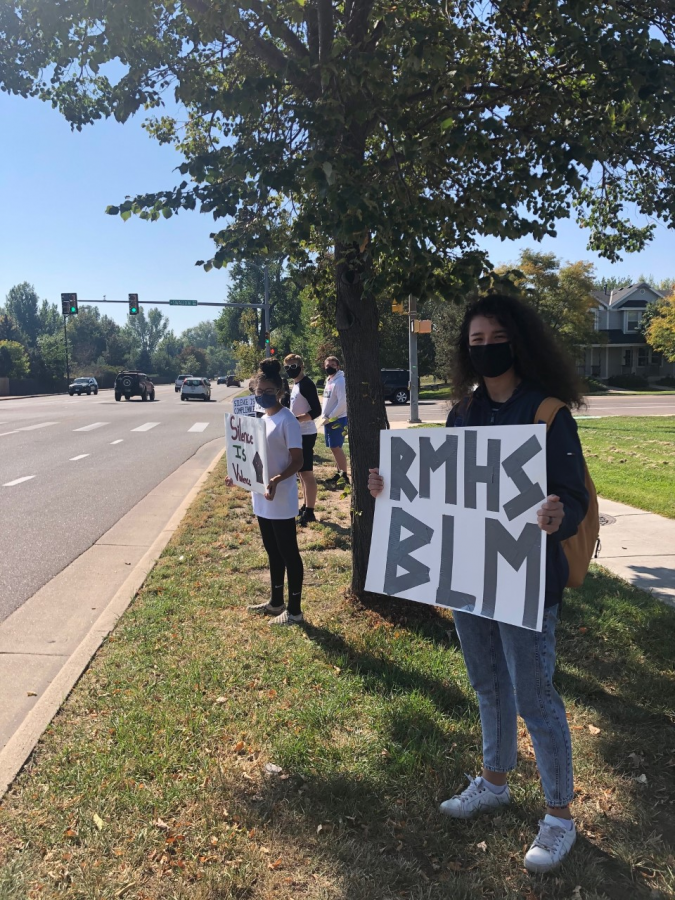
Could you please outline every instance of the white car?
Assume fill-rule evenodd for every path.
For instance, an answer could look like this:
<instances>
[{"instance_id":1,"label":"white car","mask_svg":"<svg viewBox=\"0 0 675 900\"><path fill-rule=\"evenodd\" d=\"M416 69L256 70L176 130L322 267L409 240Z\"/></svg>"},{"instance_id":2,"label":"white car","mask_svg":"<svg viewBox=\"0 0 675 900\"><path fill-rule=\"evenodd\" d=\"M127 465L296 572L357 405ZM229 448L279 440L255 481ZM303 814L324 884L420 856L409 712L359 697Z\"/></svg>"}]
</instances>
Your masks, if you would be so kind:
<instances>
[{"instance_id":1,"label":"white car","mask_svg":"<svg viewBox=\"0 0 675 900\"><path fill-rule=\"evenodd\" d=\"M182 374L177 377L175 381L175 392L181 391L182 385L186 378L194 377L188 374Z\"/></svg>"},{"instance_id":2,"label":"white car","mask_svg":"<svg viewBox=\"0 0 675 900\"><path fill-rule=\"evenodd\" d=\"M187 377L183 382L181 390L181 401L199 398L206 401L211 401L211 389L210 382L204 378Z\"/></svg>"}]
</instances>

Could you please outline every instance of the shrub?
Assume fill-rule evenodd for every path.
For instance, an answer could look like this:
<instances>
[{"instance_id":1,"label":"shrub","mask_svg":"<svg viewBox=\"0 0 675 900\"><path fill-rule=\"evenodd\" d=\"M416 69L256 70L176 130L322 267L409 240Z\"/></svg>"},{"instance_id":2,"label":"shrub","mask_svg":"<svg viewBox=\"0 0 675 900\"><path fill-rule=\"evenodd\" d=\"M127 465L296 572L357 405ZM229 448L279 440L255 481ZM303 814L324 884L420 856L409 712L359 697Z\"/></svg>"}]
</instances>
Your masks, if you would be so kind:
<instances>
[{"instance_id":1,"label":"shrub","mask_svg":"<svg viewBox=\"0 0 675 900\"><path fill-rule=\"evenodd\" d=\"M584 381L585 392L590 393L595 393L606 392L608 389L607 385L600 381L594 378L585 378Z\"/></svg>"},{"instance_id":2,"label":"shrub","mask_svg":"<svg viewBox=\"0 0 675 900\"><path fill-rule=\"evenodd\" d=\"M610 377L607 381L608 386L634 390L648 390L650 386L646 378L640 375L630 374L618 375Z\"/></svg>"},{"instance_id":3,"label":"shrub","mask_svg":"<svg viewBox=\"0 0 675 900\"><path fill-rule=\"evenodd\" d=\"M675 387L675 376L665 376L655 383L660 386L671 387Z\"/></svg>"}]
</instances>

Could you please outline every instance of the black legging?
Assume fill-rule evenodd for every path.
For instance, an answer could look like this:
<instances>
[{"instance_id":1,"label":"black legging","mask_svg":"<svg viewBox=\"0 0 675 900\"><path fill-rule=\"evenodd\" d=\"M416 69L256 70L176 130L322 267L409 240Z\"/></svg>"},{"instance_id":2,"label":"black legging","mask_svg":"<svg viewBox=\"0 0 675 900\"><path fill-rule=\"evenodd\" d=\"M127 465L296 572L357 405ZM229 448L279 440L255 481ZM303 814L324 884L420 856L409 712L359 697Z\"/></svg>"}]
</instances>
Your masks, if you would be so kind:
<instances>
[{"instance_id":1,"label":"black legging","mask_svg":"<svg viewBox=\"0 0 675 900\"><path fill-rule=\"evenodd\" d=\"M289 591L288 612L292 615L299 615L301 611L301 600L304 570L297 542L296 525L295 518L279 520L265 518L257 516L264 546L268 555L271 581L271 605L282 606L284 601L284 576L287 571Z\"/></svg>"}]
</instances>

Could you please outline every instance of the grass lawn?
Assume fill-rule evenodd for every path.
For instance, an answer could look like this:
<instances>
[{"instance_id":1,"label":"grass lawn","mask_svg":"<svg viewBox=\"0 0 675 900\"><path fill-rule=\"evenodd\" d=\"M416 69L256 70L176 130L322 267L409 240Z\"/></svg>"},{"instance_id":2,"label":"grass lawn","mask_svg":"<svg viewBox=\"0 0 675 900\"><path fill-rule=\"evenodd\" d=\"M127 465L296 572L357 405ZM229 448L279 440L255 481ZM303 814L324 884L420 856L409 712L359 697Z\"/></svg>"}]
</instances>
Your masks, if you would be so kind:
<instances>
[{"instance_id":1,"label":"grass lawn","mask_svg":"<svg viewBox=\"0 0 675 900\"><path fill-rule=\"evenodd\" d=\"M599 494L604 497L675 519L675 417L608 417L600 419L583 419L578 421L579 432L589 468Z\"/></svg>"},{"instance_id":2,"label":"grass lawn","mask_svg":"<svg viewBox=\"0 0 675 900\"><path fill-rule=\"evenodd\" d=\"M476 702L468 682L449 612L392 601L372 611L345 597L350 571L348 501L338 491L321 490L317 512L322 523L301 532L306 573L305 627L276 632L245 613L245 605L268 597L266 562L246 494L223 488L223 464L213 474L133 604L80 681L0 807L0 898L68 900L273 900L479 900L655 900L675 893L675 612L597 569L567 600L559 632L559 685L566 699L576 757L578 843L562 871L546 879L527 876L521 862L542 811L542 798L530 743L523 727L520 734L521 763L512 780L514 803L499 816L463 823L439 817L436 804L464 786L464 774L480 767L480 735Z\"/></svg>"}]
</instances>

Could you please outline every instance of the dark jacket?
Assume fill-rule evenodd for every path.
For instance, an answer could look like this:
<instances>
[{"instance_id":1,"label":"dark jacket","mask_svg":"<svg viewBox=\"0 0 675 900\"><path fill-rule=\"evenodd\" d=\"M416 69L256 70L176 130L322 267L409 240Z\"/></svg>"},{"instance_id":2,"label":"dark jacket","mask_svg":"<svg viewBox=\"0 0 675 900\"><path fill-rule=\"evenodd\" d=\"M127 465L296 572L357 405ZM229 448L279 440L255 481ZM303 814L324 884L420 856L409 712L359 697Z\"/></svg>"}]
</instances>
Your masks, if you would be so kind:
<instances>
[{"instance_id":1,"label":"dark jacket","mask_svg":"<svg viewBox=\"0 0 675 900\"><path fill-rule=\"evenodd\" d=\"M547 537L546 566L545 607L560 604L569 573L568 564L560 542L575 535L588 509L589 497L585 484L585 474L582 450L575 421L568 409L560 409L547 433L547 495L556 494L563 504L565 514L559 531ZM471 397L455 406L448 415L445 427L534 424L539 405L548 395L536 385L522 382L509 400L500 406L492 403L484 387L479 387Z\"/></svg>"}]
</instances>

